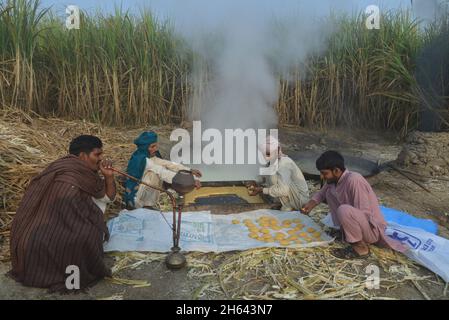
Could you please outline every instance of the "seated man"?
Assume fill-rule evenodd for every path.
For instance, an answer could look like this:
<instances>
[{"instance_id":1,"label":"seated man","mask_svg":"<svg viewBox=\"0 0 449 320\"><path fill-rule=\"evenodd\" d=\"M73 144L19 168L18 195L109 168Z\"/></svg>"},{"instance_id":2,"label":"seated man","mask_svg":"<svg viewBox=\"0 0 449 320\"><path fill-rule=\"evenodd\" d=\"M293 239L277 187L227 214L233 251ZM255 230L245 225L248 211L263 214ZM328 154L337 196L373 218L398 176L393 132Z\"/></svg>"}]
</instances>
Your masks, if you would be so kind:
<instances>
[{"instance_id":1,"label":"seated man","mask_svg":"<svg viewBox=\"0 0 449 320\"><path fill-rule=\"evenodd\" d=\"M261 144L259 148L267 161L269 162L270 166L274 168L274 172L268 176L267 187L254 186L250 187L250 195L254 196L260 193L263 193L279 199L282 205L281 211L290 211L299 210L308 199L309 193L307 183L300 169L292 159L282 153L279 143L275 138L270 136L265 143Z\"/></svg>"},{"instance_id":2,"label":"seated man","mask_svg":"<svg viewBox=\"0 0 449 320\"><path fill-rule=\"evenodd\" d=\"M327 151L320 156L316 162L316 166L326 183L322 189L312 197L312 199L300 210L307 215L310 211L325 199L329 207L334 224L340 227L345 240L351 245L347 248L333 251L335 256L342 259L349 259L362 257L366 257L370 254L369 244L374 244L388 246L399 251L404 251L405 247L397 241L390 238L385 235L385 230L387 225L380 210L377 198L369 183L360 174L346 170L342 155L334 151Z\"/></svg>"},{"instance_id":3,"label":"seated man","mask_svg":"<svg viewBox=\"0 0 449 320\"><path fill-rule=\"evenodd\" d=\"M162 159L158 149L157 134L153 132L144 132L133 142L137 145L137 149L133 154L128 162L127 173L132 176L152 186L162 188L164 182L170 184L178 171L183 170L191 171L194 176L198 178L201 177L201 172L197 170L192 170L185 166L166 160ZM125 190L124 199L128 209L141 208L158 209L159 205L158 203L160 194L158 190L152 189L142 184L140 184L128 178L125 183ZM200 184L199 180L195 179L196 187L199 188Z\"/></svg>"},{"instance_id":4,"label":"seated man","mask_svg":"<svg viewBox=\"0 0 449 320\"><path fill-rule=\"evenodd\" d=\"M68 289L82 289L93 284L104 277L110 275L110 271L105 265L103 259L103 242L109 235L103 216L107 204L115 198L116 189L110 161L103 161L102 143L99 138L87 135L76 137L70 144L69 154L53 162L41 173L32 179L24 195L14 218L11 229L11 250L12 268L10 275L18 281L28 286L48 288L52 291L64 291ZM71 288L66 288L66 280L71 273L65 273L74 266L79 269L79 284L73 283ZM99 170L103 173L104 179L98 174Z\"/></svg>"}]
</instances>

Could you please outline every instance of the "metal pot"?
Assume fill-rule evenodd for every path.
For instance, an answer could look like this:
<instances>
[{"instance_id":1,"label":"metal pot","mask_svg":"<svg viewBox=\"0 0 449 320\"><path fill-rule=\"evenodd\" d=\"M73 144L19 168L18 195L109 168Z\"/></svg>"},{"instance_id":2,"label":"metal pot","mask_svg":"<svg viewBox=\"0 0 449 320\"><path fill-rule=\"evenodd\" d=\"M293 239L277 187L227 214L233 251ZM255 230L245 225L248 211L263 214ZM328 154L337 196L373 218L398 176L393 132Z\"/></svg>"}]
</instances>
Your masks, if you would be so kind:
<instances>
[{"instance_id":1,"label":"metal pot","mask_svg":"<svg viewBox=\"0 0 449 320\"><path fill-rule=\"evenodd\" d=\"M185 170L181 170L173 177L172 182L172 189L176 191L178 193L183 195L184 194L191 192L195 187L195 183L193 175L191 171Z\"/></svg>"}]
</instances>

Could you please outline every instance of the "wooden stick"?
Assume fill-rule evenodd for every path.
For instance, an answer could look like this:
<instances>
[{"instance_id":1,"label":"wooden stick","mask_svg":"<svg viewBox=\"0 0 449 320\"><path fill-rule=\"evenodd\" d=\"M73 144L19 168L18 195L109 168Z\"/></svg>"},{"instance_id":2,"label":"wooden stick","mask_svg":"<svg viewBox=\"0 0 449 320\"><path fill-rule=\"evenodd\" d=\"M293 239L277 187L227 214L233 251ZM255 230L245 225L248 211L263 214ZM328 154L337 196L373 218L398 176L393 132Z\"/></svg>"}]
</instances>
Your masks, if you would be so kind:
<instances>
[{"instance_id":1,"label":"wooden stick","mask_svg":"<svg viewBox=\"0 0 449 320\"><path fill-rule=\"evenodd\" d=\"M449 178L441 177L434 177L421 174L411 171L404 169L401 168L400 170L406 173L414 175L420 177L430 179L445 181L449 181Z\"/></svg>"},{"instance_id":2,"label":"wooden stick","mask_svg":"<svg viewBox=\"0 0 449 320\"><path fill-rule=\"evenodd\" d=\"M419 182L405 174L402 170L391 164L388 164L388 168L389 167L396 171L400 174L408 179L423 189L427 192L431 194L433 193L427 188Z\"/></svg>"}]
</instances>

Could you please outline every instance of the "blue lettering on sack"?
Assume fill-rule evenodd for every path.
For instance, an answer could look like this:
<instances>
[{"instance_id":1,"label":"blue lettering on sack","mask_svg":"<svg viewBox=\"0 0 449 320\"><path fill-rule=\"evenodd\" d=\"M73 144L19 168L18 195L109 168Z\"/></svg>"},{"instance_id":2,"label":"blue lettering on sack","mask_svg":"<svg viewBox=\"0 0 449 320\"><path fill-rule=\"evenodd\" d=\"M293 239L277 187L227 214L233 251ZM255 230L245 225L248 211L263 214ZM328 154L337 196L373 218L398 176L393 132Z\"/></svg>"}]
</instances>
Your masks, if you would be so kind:
<instances>
[{"instance_id":1,"label":"blue lettering on sack","mask_svg":"<svg viewBox=\"0 0 449 320\"><path fill-rule=\"evenodd\" d=\"M186 221L184 224L184 229L181 229L180 235L182 240L186 242L201 242L212 243L211 228L211 223L206 223L190 222Z\"/></svg>"},{"instance_id":2,"label":"blue lettering on sack","mask_svg":"<svg viewBox=\"0 0 449 320\"><path fill-rule=\"evenodd\" d=\"M436 249L436 245L435 245L433 240L432 239L428 239L425 244L424 244L422 249L423 251L432 252Z\"/></svg>"},{"instance_id":3,"label":"blue lettering on sack","mask_svg":"<svg viewBox=\"0 0 449 320\"><path fill-rule=\"evenodd\" d=\"M414 249L418 249L421 246L422 242L420 239L413 236L405 232L395 229L394 228L393 234L388 236L390 237L401 242L401 243L405 243Z\"/></svg>"}]
</instances>

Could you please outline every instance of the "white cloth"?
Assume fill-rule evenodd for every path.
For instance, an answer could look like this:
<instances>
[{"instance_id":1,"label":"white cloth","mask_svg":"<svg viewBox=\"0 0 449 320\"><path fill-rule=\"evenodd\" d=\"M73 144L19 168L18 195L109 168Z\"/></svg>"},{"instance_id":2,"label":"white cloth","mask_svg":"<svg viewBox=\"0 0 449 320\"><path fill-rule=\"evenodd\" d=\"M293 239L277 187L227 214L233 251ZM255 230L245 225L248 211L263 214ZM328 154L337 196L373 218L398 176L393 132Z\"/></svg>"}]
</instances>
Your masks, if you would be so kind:
<instances>
[{"instance_id":1,"label":"white cloth","mask_svg":"<svg viewBox=\"0 0 449 320\"><path fill-rule=\"evenodd\" d=\"M107 204L111 203L114 200L112 200L106 195L102 198L97 199L93 197L92 198L92 199L97 206L102 210L103 214L104 214L106 210Z\"/></svg>"},{"instance_id":2,"label":"white cloth","mask_svg":"<svg viewBox=\"0 0 449 320\"><path fill-rule=\"evenodd\" d=\"M321 233L320 239L306 235L312 238L310 243L304 239L297 242L292 242L287 246L294 248L320 246L329 244L332 240L310 217L294 212L281 212L273 210L262 209L238 214L212 215L209 211L191 212L183 212L180 239L180 246L184 252L225 252L258 248L275 247L288 247L278 242L267 243L248 237L248 230L242 223L233 225L232 220L236 219L241 221L248 219L255 222L259 218L266 216L277 219L281 224L284 220L299 219L305 233L310 227ZM132 211L124 210L116 217L108 221L108 228L110 232L110 239L104 246L105 252L116 251L169 252L172 245L172 231L167 225L163 217L169 221L172 217L172 212L165 212L159 215L157 211L143 209L137 209Z\"/></svg>"},{"instance_id":3,"label":"white cloth","mask_svg":"<svg viewBox=\"0 0 449 320\"><path fill-rule=\"evenodd\" d=\"M267 137L266 141L260 144L259 145L258 147L260 151L264 157L266 161L271 162L269 161L274 161L279 157L280 153L280 145L278 140L272 136L268 136L270 137ZM267 151L271 152L269 156L267 156Z\"/></svg>"},{"instance_id":4,"label":"white cloth","mask_svg":"<svg viewBox=\"0 0 449 320\"><path fill-rule=\"evenodd\" d=\"M183 170L191 170L188 167L166 160L156 157L146 158L146 165L142 180L144 182L152 186L160 188L163 186L163 182L172 184L172 180L178 171ZM140 184L135 199L135 208L141 208L145 206L157 208L160 195L159 191L148 187L142 184Z\"/></svg>"},{"instance_id":5,"label":"white cloth","mask_svg":"<svg viewBox=\"0 0 449 320\"><path fill-rule=\"evenodd\" d=\"M287 156L284 155L279 159L275 173L272 175L268 176L268 187L263 189L263 193L279 199L282 205L282 211L289 211L298 210L309 200L309 191L307 183L302 172L293 160Z\"/></svg>"}]
</instances>

